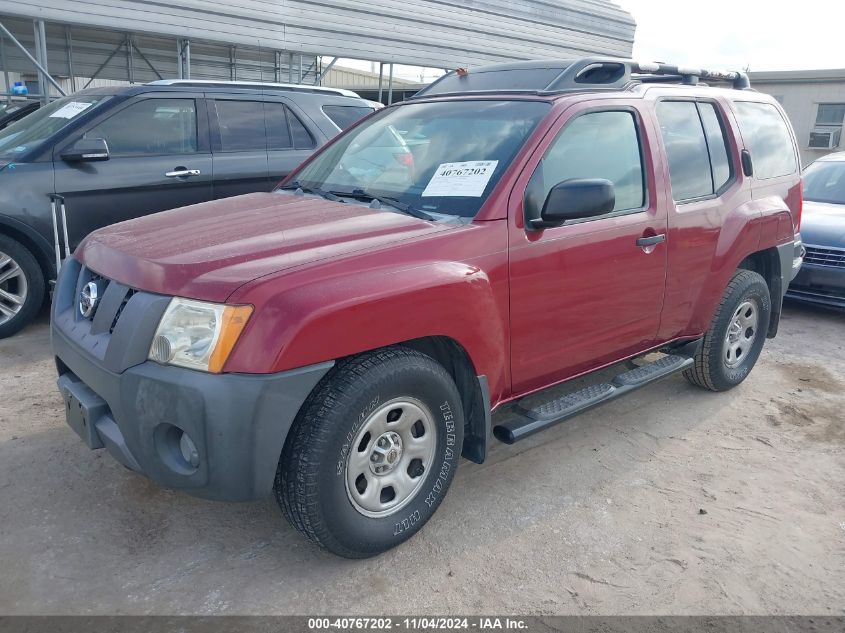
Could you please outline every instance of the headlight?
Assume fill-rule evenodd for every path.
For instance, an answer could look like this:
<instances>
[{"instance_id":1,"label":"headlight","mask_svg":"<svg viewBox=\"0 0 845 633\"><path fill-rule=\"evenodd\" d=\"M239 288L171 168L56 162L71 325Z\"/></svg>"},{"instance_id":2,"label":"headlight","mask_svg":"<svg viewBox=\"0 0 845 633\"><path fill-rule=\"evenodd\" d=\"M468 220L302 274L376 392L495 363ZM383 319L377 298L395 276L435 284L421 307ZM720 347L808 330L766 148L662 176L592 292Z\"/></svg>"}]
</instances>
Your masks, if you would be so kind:
<instances>
[{"instance_id":1,"label":"headlight","mask_svg":"<svg viewBox=\"0 0 845 633\"><path fill-rule=\"evenodd\" d=\"M156 362L216 373L221 371L253 310L252 306L235 306L211 303L179 298L173 298L163 316L153 339L148 358Z\"/></svg>"}]
</instances>

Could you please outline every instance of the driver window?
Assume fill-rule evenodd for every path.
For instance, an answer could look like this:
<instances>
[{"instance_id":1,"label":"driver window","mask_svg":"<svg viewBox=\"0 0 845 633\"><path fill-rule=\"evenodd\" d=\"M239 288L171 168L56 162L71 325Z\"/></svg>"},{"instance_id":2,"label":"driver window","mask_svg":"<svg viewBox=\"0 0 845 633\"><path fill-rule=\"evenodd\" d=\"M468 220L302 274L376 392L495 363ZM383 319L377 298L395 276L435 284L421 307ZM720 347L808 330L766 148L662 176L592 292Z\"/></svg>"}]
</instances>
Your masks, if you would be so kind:
<instances>
[{"instance_id":1,"label":"driver window","mask_svg":"<svg viewBox=\"0 0 845 633\"><path fill-rule=\"evenodd\" d=\"M85 133L85 138L103 138L107 142L111 156L134 156L172 154L188 154L197 152L197 130L195 101L191 99L147 99L130 105Z\"/></svg>"},{"instance_id":2,"label":"driver window","mask_svg":"<svg viewBox=\"0 0 845 633\"><path fill-rule=\"evenodd\" d=\"M636 124L633 114L627 111L603 111L580 115L565 126L548 150L541 163L543 188L541 200L545 200L552 187L565 180L601 178L609 180L614 184L616 201L614 211L641 209L645 203L642 160Z\"/></svg>"}]
</instances>

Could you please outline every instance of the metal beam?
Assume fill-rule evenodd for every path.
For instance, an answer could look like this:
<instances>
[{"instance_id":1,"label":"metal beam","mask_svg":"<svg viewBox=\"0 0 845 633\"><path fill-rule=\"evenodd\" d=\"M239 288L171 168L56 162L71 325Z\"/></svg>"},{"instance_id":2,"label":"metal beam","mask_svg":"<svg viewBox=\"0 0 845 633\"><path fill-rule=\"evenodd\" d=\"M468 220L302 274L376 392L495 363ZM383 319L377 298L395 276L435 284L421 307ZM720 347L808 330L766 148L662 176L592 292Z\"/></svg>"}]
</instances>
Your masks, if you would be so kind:
<instances>
[{"instance_id":1,"label":"metal beam","mask_svg":"<svg viewBox=\"0 0 845 633\"><path fill-rule=\"evenodd\" d=\"M388 91L388 105L392 105L393 95L393 84L394 68L394 64L391 62L389 65Z\"/></svg>"},{"instance_id":2,"label":"metal beam","mask_svg":"<svg viewBox=\"0 0 845 633\"><path fill-rule=\"evenodd\" d=\"M147 65L157 77L159 79L163 79L163 77L144 54L138 46L132 41L132 46L135 51Z\"/></svg>"},{"instance_id":3,"label":"metal beam","mask_svg":"<svg viewBox=\"0 0 845 633\"><path fill-rule=\"evenodd\" d=\"M49 72L48 62L46 52L46 34L43 20L33 20L34 32L34 38L36 58L44 68L44 72L40 72L38 75L39 92L41 96L41 101L45 104L49 103L49 94L47 82L45 79L44 74Z\"/></svg>"},{"instance_id":4,"label":"metal beam","mask_svg":"<svg viewBox=\"0 0 845 633\"><path fill-rule=\"evenodd\" d=\"M107 65L111 60L124 46L124 42L120 42L117 46L89 79L83 87L83 89L87 88Z\"/></svg>"},{"instance_id":5,"label":"metal beam","mask_svg":"<svg viewBox=\"0 0 845 633\"><path fill-rule=\"evenodd\" d=\"M334 57L324 69L316 76L315 80L314 85L320 85L323 79L336 63L338 61L338 57Z\"/></svg>"},{"instance_id":6,"label":"metal beam","mask_svg":"<svg viewBox=\"0 0 845 633\"><path fill-rule=\"evenodd\" d=\"M73 67L73 50L71 29L70 25L65 27L66 49L67 59L69 75L68 80L69 78L70 92L76 92L76 79Z\"/></svg>"},{"instance_id":7,"label":"metal beam","mask_svg":"<svg viewBox=\"0 0 845 633\"><path fill-rule=\"evenodd\" d=\"M230 81L237 81L237 48L234 44L229 47Z\"/></svg>"},{"instance_id":8,"label":"metal beam","mask_svg":"<svg viewBox=\"0 0 845 633\"><path fill-rule=\"evenodd\" d=\"M11 104L11 91L10 80L5 52L5 36L0 33L0 64L2 64L4 74L5 88L7 94L6 97L7 103Z\"/></svg>"},{"instance_id":9,"label":"metal beam","mask_svg":"<svg viewBox=\"0 0 845 633\"><path fill-rule=\"evenodd\" d=\"M124 44L126 56L127 72L127 77L130 84L134 84L134 68L133 49L131 37L130 33L125 33L125 40Z\"/></svg>"},{"instance_id":10,"label":"metal beam","mask_svg":"<svg viewBox=\"0 0 845 633\"><path fill-rule=\"evenodd\" d=\"M378 93L378 102L382 104L383 92L383 79L384 63L380 61L379 66L379 70Z\"/></svg>"},{"instance_id":11,"label":"metal beam","mask_svg":"<svg viewBox=\"0 0 845 633\"><path fill-rule=\"evenodd\" d=\"M14 44L22 51L29 61L33 63L40 72L44 73L45 77L58 91L62 96L66 96L65 92L57 82L51 77L47 71L12 34L1 22L0 24L0 31Z\"/></svg>"}]
</instances>

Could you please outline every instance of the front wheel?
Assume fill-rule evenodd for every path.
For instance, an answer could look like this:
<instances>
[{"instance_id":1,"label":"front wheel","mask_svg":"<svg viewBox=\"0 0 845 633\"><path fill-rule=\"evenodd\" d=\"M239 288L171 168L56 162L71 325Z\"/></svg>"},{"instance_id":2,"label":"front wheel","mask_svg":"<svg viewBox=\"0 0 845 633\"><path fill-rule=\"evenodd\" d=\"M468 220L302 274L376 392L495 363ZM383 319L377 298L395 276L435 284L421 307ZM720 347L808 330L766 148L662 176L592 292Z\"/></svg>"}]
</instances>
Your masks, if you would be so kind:
<instances>
[{"instance_id":1,"label":"front wheel","mask_svg":"<svg viewBox=\"0 0 845 633\"><path fill-rule=\"evenodd\" d=\"M369 557L398 545L418 531L435 512L453 480L461 451L464 421L459 393L449 373L432 358L408 348L394 347L341 361L313 392L295 421L280 459L274 488L277 500L288 519L305 536L338 555L350 558Z\"/></svg>"},{"instance_id":2,"label":"front wheel","mask_svg":"<svg viewBox=\"0 0 845 633\"><path fill-rule=\"evenodd\" d=\"M692 384L714 391L724 391L737 385L746 378L757 361L765 341L772 310L769 289L764 279L758 273L747 270L738 270L732 277L710 326L694 359L694 365L683 373Z\"/></svg>"},{"instance_id":3,"label":"front wheel","mask_svg":"<svg viewBox=\"0 0 845 633\"><path fill-rule=\"evenodd\" d=\"M45 280L40 267L34 256L27 248L17 241L4 235L0 235L0 339L13 335L27 325L36 317L45 297Z\"/></svg>"}]
</instances>

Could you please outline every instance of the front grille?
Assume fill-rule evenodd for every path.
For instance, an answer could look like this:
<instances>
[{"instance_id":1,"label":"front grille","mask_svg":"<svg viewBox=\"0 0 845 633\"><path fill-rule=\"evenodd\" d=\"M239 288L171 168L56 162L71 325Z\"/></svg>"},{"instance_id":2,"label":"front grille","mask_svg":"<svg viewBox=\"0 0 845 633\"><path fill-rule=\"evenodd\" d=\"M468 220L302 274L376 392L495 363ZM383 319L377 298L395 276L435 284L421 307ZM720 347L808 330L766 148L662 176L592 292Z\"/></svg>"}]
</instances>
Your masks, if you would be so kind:
<instances>
[{"instance_id":1,"label":"front grille","mask_svg":"<svg viewBox=\"0 0 845 633\"><path fill-rule=\"evenodd\" d=\"M111 333L113 333L116 326L124 309L129 301L132 297L137 291L131 288L129 288L124 297L112 321L109 331Z\"/></svg>"},{"instance_id":2,"label":"front grille","mask_svg":"<svg viewBox=\"0 0 845 633\"><path fill-rule=\"evenodd\" d=\"M826 248L814 246L805 246L806 252L804 262L809 264L839 268L845 268L845 249Z\"/></svg>"}]
</instances>

